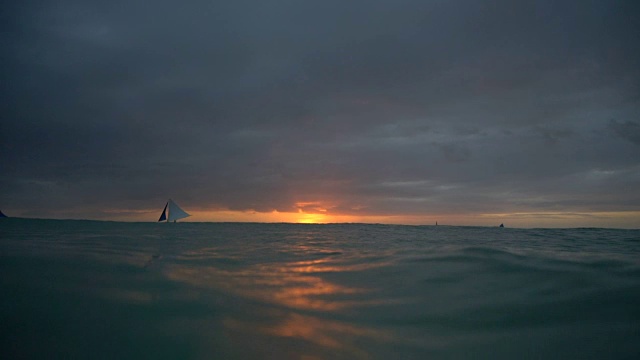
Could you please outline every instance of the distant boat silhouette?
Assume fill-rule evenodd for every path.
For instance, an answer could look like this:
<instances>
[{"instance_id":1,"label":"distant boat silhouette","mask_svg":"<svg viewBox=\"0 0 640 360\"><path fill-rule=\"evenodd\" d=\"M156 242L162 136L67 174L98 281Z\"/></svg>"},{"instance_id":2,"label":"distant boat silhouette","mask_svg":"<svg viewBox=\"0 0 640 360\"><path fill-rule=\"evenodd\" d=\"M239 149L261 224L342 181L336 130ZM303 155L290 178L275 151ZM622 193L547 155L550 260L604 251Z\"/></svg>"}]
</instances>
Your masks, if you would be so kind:
<instances>
[{"instance_id":1,"label":"distant boat silhouette","mask_svg":"<svg viewBox=\"0 0 640 360\"><path fill-rule=\"evenodd\" d=\"M176 222L177 220L185 218L191 216L191 215L187 213L182 209L174 202L170 198L165 206L163 211L158 221L159 222L165 221L168 222Z\"/></svg>"},{"instance_id":2,"label":"distant boat silhouette","mask_svg":"<svg viewBox=\"0 0 640 360\"><path fill-rule=\"evenodd\" d=\"M0 218L7 218L7 216L6 215L1 212L3 211L0 211Z\"/></svg>"},{"instance_id":3,"label":"distant boat silhouette","mask_svg":"<svg viewBox=\"0 0 640 360\"><path fill-rule=\"evenodd\" d=\"M500 224L499 227L502 228L505 226L502 224Z\"/></svg>"}]
</instances>

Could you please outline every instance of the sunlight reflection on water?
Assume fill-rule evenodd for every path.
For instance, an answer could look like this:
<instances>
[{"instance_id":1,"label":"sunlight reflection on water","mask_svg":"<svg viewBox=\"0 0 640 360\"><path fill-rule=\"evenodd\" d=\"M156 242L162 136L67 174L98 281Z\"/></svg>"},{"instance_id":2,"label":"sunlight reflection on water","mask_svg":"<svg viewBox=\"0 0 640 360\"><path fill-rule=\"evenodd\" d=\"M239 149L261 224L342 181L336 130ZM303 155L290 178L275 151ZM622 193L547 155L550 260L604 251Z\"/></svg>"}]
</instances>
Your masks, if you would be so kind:
<instances>
[{"instance_id":1,"label":"sunlight reflection on water","mask_svg":"<svg viewBox=\"0 0 640 360\"><path fill-rule=\"evenodd\" d=\"M376 303L369 300L355 300L338 296L345 295L364 294L374 290L339 285L320 276L309 275L334 272L341 273L361 270L384 266L386 264L332 265L326 260L312 260L280 264L275 263L255 265L241 270L227 270L214 267L201 267L195 268L188 266L173 265L166 269L166 275L170 280L183 282L193 286L223 290L241 296L294 309L331 311L353 306L359 306Z\"/></svg>"},{"instance_id":2,"label":"sunlight reflection on water","mask_svg":"<svg viewBox=\"0 0 640 360\"><path fill-rule=\"evenodd\" d=\"M16 220L0 228L0 262L4 327L12 331L6 343L24 358L91 358L97 349L108 358L284 359L491 358L636 358L639 342L637 333L640 271L638 231L596 229L530 230L474 228L361 225L219 224L181 224L177 227L141 224Z\"/></svg>"},{"instance_id":3,"label":"sunlight reflection on water","mask_svg":"<svg viewBox=\"0 0 640 360\"><path fill-rule=\"evenodd\" d=\"M389 262L382 261L372 262L363 262L361 258L355 259L341 259L337 256L342 252L333 250L320 250L313 246L301 245L290 249L298 254L305 252L315 257L321 254L327 254L325 258L284 262L271 262L238 267L194 266L190 264L172 264L164 269L165 276L170 280L186 284L191 287L213 290L258 303L253 306L268 307L262 313L263 317L258 321L247 319L237 319L227 316L224 321L226 327L236 332L243 332L249 337L257 333L266 336L298 339L317 345L340 350L358 358L367 357L365 352L352 344L359 338L366 338L370 341L388 341L394 337L390 331L352 324L330 318L349 313L349 309L370 307L391 301L378 299L373 294L378 290L374 288L345 285L329 279L331 275L338 280L346 274L388 266ZM202 249L205 254L199 255L197 251L190 251L187 255L192 258L212 256L212 260L220 256L210 249ZM277 316L267 316L275 312Z\"/></svg>"}]
</instances>

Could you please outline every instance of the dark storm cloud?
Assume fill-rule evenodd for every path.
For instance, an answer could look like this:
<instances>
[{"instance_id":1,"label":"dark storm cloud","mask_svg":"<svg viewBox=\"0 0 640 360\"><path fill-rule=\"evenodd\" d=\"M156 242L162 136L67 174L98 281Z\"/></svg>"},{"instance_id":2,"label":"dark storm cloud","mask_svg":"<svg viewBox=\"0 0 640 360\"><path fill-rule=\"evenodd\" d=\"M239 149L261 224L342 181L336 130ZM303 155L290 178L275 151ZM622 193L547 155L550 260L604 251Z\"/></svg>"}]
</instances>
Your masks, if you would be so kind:
<instances>
[{"instance_id":1,"label":"dark storm cloud","mask_svg":"<svg viewBox=\"0 0 640 360\"><path fill-rule=\"evenodd\" d=\"M594 211L639 210L640 167L637 129L640 104L640 53L636 38L640 27L633 16L640 8L634 1L504 1L327 1L155 2L31 1L2 5L2 94L0 206L50 216L60 207L82 210L101 208L146 209L171 196L201 208L267 211L317 211L319 201L332 213L373 214L470 213L520 211Z\"/></svg>"}]
</instances>

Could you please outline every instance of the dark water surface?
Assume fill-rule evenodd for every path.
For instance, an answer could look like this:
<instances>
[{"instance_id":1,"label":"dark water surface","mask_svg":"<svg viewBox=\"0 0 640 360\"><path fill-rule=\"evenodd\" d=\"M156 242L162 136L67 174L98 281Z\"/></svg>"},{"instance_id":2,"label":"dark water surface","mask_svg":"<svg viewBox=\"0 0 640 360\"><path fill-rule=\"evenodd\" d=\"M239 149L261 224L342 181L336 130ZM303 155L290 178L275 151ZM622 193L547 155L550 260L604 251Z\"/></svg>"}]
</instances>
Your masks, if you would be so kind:
<instances>
[{"instance_id":1,"label":"dark water surface","mask_svg":"<svg viewBox=\"0 0 640 360\"><path fill-rule=\"evenodd\" d=\"M599 229L528 229L341 224L331 225L204 223L165 224L11 219L0 219L0 302L1 358L180 359L532 359L640 359L640 230Z\"/></svg>"}]
</instances>

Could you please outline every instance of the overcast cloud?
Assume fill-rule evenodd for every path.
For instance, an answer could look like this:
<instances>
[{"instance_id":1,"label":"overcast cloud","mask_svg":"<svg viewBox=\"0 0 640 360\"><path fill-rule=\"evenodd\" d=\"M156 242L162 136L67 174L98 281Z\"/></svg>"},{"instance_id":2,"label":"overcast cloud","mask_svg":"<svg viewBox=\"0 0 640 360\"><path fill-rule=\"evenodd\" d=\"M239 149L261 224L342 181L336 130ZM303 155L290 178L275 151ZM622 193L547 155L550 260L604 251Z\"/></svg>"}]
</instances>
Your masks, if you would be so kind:
<instances>
[{"instance_id":1,"label":"overcast cloud","mask_svg":"<svg viewBox=\"0 0 640 360\"><path fill-rule=\"evenodd\" d=\"M487 213L640 211L640 3L614 0L520 1L503 0L329 1L154 1L34 0L2 4L0 208L9 215L56 217L62 209L95 218L110 218L103 210L145 210L160 207L168 197L202 210L297 211L360 215L481 214Z\"/></svg>"}]
</instances>

